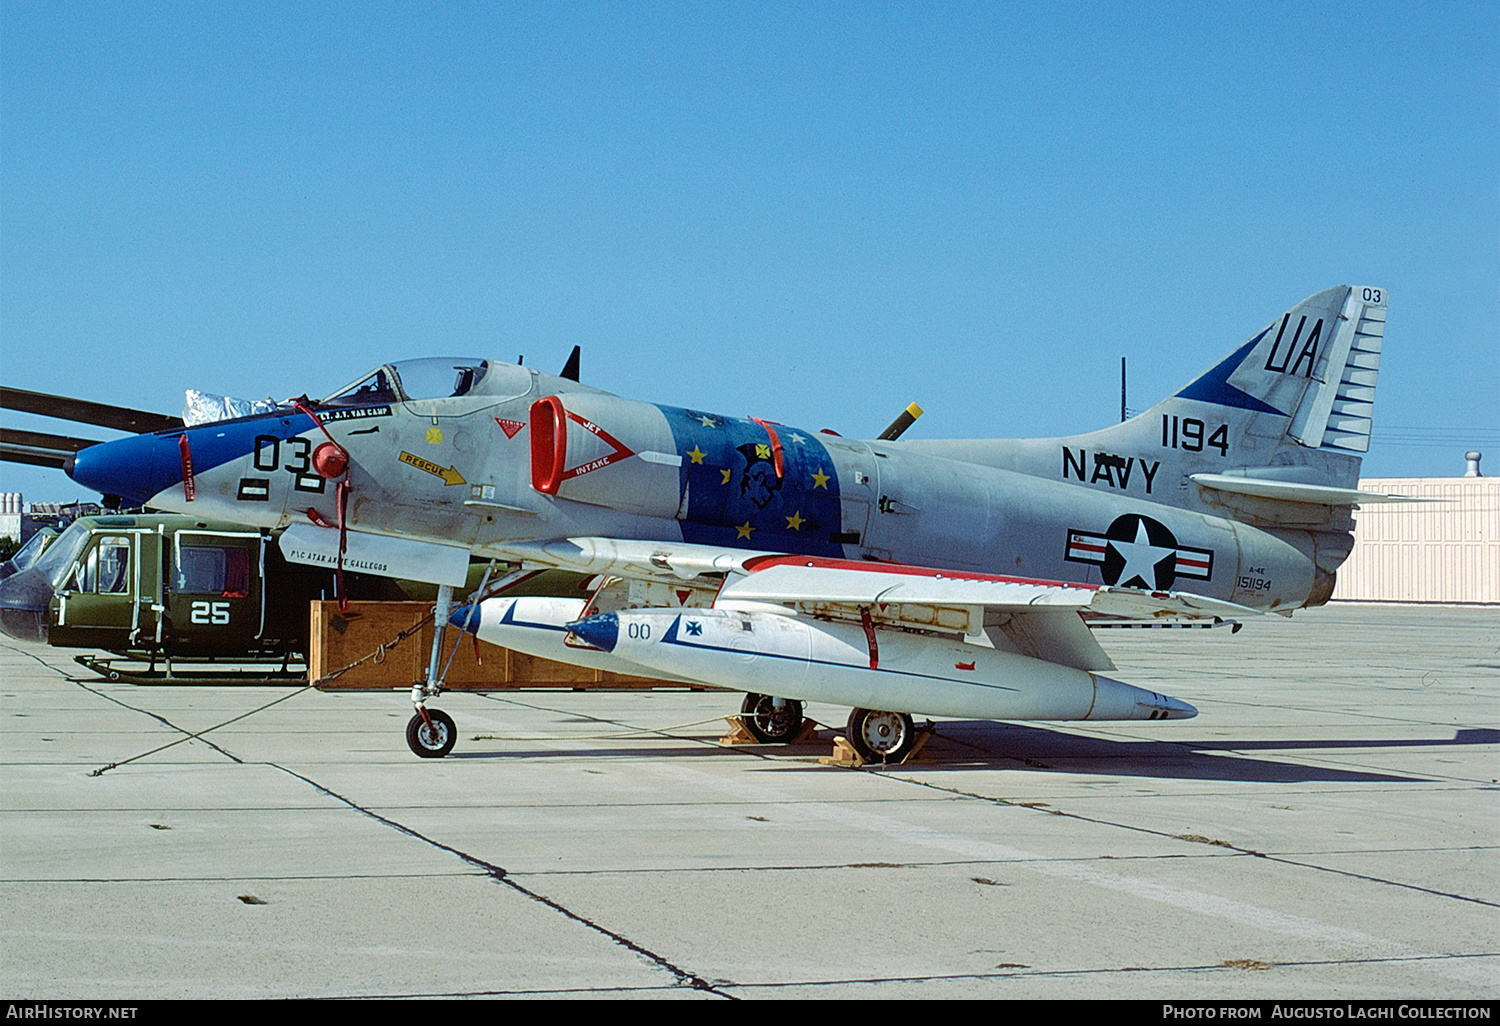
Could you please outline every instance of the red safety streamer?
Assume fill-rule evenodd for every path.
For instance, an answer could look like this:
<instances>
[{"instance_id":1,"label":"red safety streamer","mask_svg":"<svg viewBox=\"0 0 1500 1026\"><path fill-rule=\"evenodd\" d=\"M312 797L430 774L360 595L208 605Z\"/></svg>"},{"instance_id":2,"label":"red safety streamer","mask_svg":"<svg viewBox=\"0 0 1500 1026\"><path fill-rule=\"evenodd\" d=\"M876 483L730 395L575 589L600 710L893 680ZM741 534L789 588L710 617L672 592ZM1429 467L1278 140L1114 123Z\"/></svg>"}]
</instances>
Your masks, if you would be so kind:
<instances>
[{"instance_id":1,"label":"red safety streamer","mask_svg":"<svg viewBox=\"0 0 1500 1026\"><path fill-rule=\"evenodd\" d=\"M341 450L347 459L348 454L346 449L331 435L316 414L307 403L307 397L303 396L289 401L293 407L310 418L329 440Z\"/></svg>"},{"instance_id":2,"label":"red safety streamer","mask_svg":"<svg viewBox=\"0 0 1500 1026\"><path fill-rule=\"evenodd\" d=\"M347 513L348 499L351 488L349 481L349 470L351 462L347 449L334 438L309 405L305 396L290 401L294 408L308 416L325 435L336 451L331 462L328 458L318 461L325 466L330 465L341 468L335 487L337 524L331 524L314 508L308 508L307 513L310 520L318 526L331 528L336 527L339 532L339 547L336 568L336 587L340 613L348 612L349 604L343 570L344 558L347 551Z\"/></svg>"},{"instance_id":3,"label":"red safety streamer","mask_svg":"<svg viewBox=\"0 0 1500 1026\"><path fill-rule=\"evenodd\" d=\"M784 468L783 449L777 433L771 423L756 417L748 418L765 429L770 439L773 458L773 463L777 479L784 478Z\"/></svg>"},{"instance_id":4,"label":"red safety streamer","mask_svg":"<svg viewBox=\"0 0 1500 1026\"><path fill-rule=\"evenodd\" d=\"M878 650L878 643L869 608L861 606L861 622L866 635L869 651L869 667L873 670L878 668L879 655Z\"/></svg>"},{"instance_id":5,"label":"red safety streamer","mask_svg":"<svg viewBox=\"0 0 1500 1026\"><path fill-rule=\"evenodd\" d=\"M195 498L195 483L190 445L187 434L180 435L179 445L181 458L185 501L192 502Z\"/></svg>"}]
</instances>

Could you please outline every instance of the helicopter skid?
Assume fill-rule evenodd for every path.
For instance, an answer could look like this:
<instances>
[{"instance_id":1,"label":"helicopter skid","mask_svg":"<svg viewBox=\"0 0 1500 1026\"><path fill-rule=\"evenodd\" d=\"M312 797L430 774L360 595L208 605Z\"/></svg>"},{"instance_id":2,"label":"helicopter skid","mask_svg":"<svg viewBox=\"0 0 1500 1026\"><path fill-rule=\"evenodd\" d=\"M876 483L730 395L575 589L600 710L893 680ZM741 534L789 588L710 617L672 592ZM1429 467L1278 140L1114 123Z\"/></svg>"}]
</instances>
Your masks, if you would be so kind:
<instances>
[{"instance_id":1,"label":"helicopter skid","mask_svg":"<svg viewBox=\"0 0 1500 1026\"><path fill-rule=\"evenodd\" d=\"M159 670L140 666L136 660L103 658L91 655L79 655L74 657L75 662L109 681L141 685L278 685L301 684L306 682L306 672L275 669L247 669L197 670L198 664L191 664L187 674L175 669Z\"/></svg>"}]
</instances>

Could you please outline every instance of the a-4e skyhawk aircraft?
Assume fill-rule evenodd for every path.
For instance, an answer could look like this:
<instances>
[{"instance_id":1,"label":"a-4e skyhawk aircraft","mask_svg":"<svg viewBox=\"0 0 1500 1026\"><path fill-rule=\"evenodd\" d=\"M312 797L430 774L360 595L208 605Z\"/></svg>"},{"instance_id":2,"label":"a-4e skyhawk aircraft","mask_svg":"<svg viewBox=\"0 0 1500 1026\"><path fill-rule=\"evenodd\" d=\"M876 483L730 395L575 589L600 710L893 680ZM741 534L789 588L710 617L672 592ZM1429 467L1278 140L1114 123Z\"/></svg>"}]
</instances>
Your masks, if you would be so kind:
<instances>
[{"instance_id":1,"label":"a-4e skyhawk aircraft","mask_svg":"<svg viewBox=\"0 0 1500 1026\"><path fill-rule=\"evenodd\" d=\"M850 705L849 739L866 758L898 760L914 741L911 714L1010 720L1178 719L1197 714L1189 704L1100 675L1114 668L1088 624L1124 621L1206 621L1324 604L1352 544L1352 506L1399 498L1357 490L1361 454L1367 451L1387 302L1383 288L1337 287L1320 292L1278 316L1189 385L1132 419L1091 433L1043 440L856 440L761 420L633 401L526 367L477 359L415 360L385 365L321 401L295 400L270 413L111 441L79 452L68 471L77 482L135 503L283 531L286 558L439 583L442 618L493 643L571 663L744 689L747 726L765 742L797 737L805 700ZM408 739L417 755L444 756L457 736L452 719L426 703L438 693L436 644L427 681L414 685ZM546 567L600 575L589 598L505 598L498 594L519 575ZM472 554L518 566L468 606L449 606Z\"/></svg>"}]
</instances>

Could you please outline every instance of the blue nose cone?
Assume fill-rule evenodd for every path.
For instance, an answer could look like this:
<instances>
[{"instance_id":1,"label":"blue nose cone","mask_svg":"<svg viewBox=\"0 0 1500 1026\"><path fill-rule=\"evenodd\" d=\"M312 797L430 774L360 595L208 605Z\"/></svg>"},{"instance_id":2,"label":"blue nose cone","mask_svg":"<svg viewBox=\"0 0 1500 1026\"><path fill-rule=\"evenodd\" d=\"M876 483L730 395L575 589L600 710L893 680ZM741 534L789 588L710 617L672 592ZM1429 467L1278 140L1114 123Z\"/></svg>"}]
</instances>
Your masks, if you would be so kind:
<instances>
[{"instance_id":1,"label":"blue nose cone","mask_svg":"<svg viewBox=\"0 0 1500 1026\"><path fill-rule=\"evenodd\" d=\"M460 606L453 610L449 618L449 624L476 636L482 619L478 604L471 603Z\"/></svg>"},{"instance_id":2,"label":"blue nose cone","mask_svg":"<svg viewBox=\"0 0 1500 1026\"><path fill-rule=\"evenodd\" d=\"M568 625L570 632L590 645L605 652L612 652L618 643L619 625L617 614L607 613L590 617Z\"/></svg>"},{"instance_id":3,"label":"blue nose cone","mask_svg":"<svg viewBox=\"0 0 1500 1026\"><path fill-rule=\"evenodd\" d=\"M118 496L129 506L143 505L160 492L183 481L179 439L181 432L168 435L139 435L91 446L76 453L64 469L74 481L101 494Z\"/></svg>"}]
</instances>

